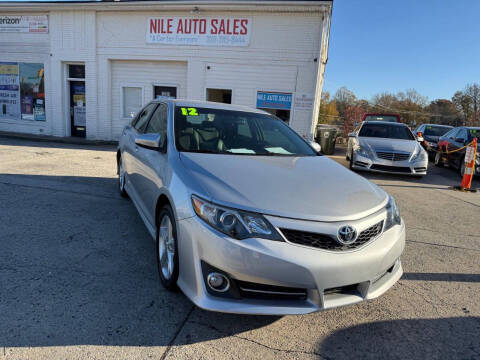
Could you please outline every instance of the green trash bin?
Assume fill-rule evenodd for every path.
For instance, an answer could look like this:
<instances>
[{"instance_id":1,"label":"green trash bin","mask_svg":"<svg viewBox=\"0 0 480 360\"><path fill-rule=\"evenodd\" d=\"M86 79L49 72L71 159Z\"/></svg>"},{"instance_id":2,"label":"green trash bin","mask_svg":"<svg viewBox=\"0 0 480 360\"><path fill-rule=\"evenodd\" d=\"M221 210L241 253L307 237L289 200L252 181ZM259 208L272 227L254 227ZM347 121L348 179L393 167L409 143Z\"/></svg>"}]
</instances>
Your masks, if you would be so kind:
<instances>
[{"instance_id":1,"label":"green trash bin","mask_svg":"<svg viewBox=\"0 0 480 360\"><path fill-rule=\"evenodd\" d=\"M316 141L321 145L321 153L328 155L333 155L335 150L335 146L336 140L337 129L335 128L317 127Z\"/></svg>"}]
</instances>

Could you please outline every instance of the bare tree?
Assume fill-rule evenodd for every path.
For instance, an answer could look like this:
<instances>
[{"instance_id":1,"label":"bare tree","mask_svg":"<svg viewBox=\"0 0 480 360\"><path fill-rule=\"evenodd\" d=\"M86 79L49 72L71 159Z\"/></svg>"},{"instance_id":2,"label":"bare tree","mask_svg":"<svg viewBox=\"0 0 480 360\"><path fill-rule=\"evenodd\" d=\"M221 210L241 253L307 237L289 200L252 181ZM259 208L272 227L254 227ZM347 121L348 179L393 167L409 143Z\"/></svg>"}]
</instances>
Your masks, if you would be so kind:
<instances>
[{"instance_id":1,"label":"bare tree","mask_svg":"<svg viewBox=\"0 0 480 360\"><path fill-rule=\"evenodd\" d=\"M471 125L477 125L478 123L478 112L480 104L480 88L479 84L475 83L471 84L468 84L465 88L464 92L466 96L468 96L471 100L473 115L473 120L472 118L473 124Z\"/></svg>"},{"instance_id":2,"label":"bare tree","mask_svg":"<svg viewBox=\"0 0 480 360\"><path fill-rule=\"evenodd\" d=\"M335 101L337 108L338 112L342 118L343 116L344 118L344 114L347 107L355 105L356 101L356 97L353 92L344 86L337 90L333 98Z\"/></svg>"}]
</instances>

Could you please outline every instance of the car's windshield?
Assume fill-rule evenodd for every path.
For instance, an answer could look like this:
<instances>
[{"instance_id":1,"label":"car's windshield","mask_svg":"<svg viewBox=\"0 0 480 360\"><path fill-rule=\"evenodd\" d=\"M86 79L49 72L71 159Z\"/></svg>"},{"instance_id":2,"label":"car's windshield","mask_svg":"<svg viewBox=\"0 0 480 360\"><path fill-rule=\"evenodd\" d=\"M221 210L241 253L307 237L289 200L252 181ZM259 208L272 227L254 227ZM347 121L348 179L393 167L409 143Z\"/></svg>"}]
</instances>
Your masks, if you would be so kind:
<instances>
[{"instance_id":1,"label":"car's windshield","mask_svg":"<svg viewBox=\"0 0 480 360\"><path fill-rule=\"evenodd\" d=\"M405 126L389 124L372 123L368 123L363 125L359 133L359 137L367 137L386 138L408 140L413 140L415 139L413 135L409 129Z\"/></svg>"},{"instance_id":2,"label":"car's windshield","mask_svg":"<svg viewBox=\"0 0 480 360\"><path fill-rule=\"evenodd\" d=\"M451 127L438 126L434 126L428 125L425 127L424 134L422 135L431 136L441 136L452 129Z\"/></svg>"},{"instance_id":3,"label":"car's windshield","mask_svg":"<svg viewBox=\"0 0 480 360\"><path fill-rule=\"evenodd\" d=\"M469 130L468 128L469 134L470 141L471 139L472 141L475 136L479 142L480 140L480 128L470 128Z\"/></svg>"},{"instance_id":4,"label":"car's windshield","mask_svg":"<svg viewBox=\"0 0 480 360\"><path fill-rule=\"evenodd\" d=\"M175 113L175 141L178 151L224 154L251 155L300 156L316 156L315 151L298 135L290 128L280 120L270 115L265 114L197 107L186 107L176 106Z\"/></svg>"},{"instance_id":5,"label":"car's windshield","mask_svg":"<svg viewBox=\"0 0 480 360\"><path fill-rule=\"evenodd\" d=\"M365 121L377 121L394 122L398 122L398 118L396 116L392 115L367 115L364 120Z\"/></svg>"}]
</instances>

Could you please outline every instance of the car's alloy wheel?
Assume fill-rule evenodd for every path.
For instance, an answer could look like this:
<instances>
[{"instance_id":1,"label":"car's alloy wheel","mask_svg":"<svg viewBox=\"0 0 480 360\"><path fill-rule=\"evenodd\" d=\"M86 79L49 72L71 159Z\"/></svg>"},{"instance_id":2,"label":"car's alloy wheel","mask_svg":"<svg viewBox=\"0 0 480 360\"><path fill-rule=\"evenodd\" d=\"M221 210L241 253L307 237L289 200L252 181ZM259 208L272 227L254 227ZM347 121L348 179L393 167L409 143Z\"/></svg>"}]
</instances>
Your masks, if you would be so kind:
<instances>
[{"instance_id":1,"label":"car's alloy wheel","mask_svg":"<svg viewBox=\"0 0 480 360\"><path fill-rule=\"evenodd\" d=\"M179 272L178 249L176 228L173 213L169 205L167 205L160 211L158 219L157 240L157 263L161 281L164 287L170 290L175 290Z\"/></svg>"},{"instance_id":2,"label":"car's alloy wheel","mask_svg":"<svg viewBox=\"0 0 480 360\"><path fill-rule=\"evenodd\" d=\"M125 188L125 180L126 182L124 167L123 169L123 164L121 158L120 158L118 162L118 173L119 191L121 196L123 197L127 197L127 194Z\"/></svg>"}]
</instances>

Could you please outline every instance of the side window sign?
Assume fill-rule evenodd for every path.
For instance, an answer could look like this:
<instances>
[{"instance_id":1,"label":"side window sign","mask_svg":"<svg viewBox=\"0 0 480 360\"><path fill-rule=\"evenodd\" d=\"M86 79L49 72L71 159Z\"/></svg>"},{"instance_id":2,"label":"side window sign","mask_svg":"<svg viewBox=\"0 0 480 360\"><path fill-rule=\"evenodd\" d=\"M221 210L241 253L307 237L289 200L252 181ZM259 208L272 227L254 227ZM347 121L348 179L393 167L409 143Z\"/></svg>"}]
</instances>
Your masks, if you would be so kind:
<instances>
[{"instance_id":1,"label":"side window sign","mask_svg":"<svg viewBox=\"0 0 480 360\"><path fill-rule=\"evenodd\" d=\"M199 115L197 109L195 108L190 107L188 108L182 107L181 109L182 115L189 116L197 116Z\"/></svg>"}]
</instances>

